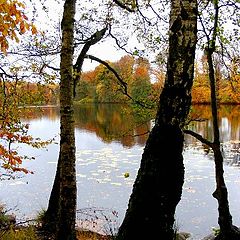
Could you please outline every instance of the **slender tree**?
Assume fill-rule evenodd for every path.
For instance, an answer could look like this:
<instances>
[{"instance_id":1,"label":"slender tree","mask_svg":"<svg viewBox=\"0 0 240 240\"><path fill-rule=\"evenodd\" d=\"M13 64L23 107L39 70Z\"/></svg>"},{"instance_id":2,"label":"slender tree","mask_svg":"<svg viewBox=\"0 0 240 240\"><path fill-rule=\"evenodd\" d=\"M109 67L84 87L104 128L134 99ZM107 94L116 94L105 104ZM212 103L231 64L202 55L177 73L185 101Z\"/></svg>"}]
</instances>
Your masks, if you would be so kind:
<instances>
[{"instance_id":1,"label":"slender tree","mask_svg":"<svg viewBox=\"0 0 240 240\"><path fill-rule=\"evenodd\" d=\"M217 100L216 77L216 72L213 61L217 46L216 47L217 38L222 34L219 32L220 10L220 5L218 0L214 0L211 4L213 5L213 26L211 29L212 34L208 33L203 20L200 15L200 21L202 25L203 31L207 40L206 42L205 53L207 58L208 70L208 75L211 93L211 105L213 128L213 134L214 138L212 143L206 139L203 139L200 135L191 131L184 131L190 134L209 146L213 150L215 165L215 169L216 189L213 194L213 197L217 199L218 203L218 210L219 214L218 221L220 228L220 233L215 239L222 240L236 240L240 239L240 232L238 228L234 226L232 222L232 218L229 207L228 197L228 193L224 178L223 157L221 148L220 139L218 120L218 105Z\"/></svg>"},{"instance_id":2,"label":"slender tree","mask_svg":"<svg viewBox=\"0 0 240 240\"><path fill-rule=\"evenodd\" d=\"M159 106L156 117L154 126L149 136L142 156L141 165L136 178L126 214L118 233L117 239L156 239L157 236L162 239L167 240L173 239L174 233L173 229L175 209L181 197L183 181L184 181L184 169L182 152L183 148L183 133L181 128L184 124L191 104L191 89L193 81L194 62L197 30L197 1L193 0L171 0L171 7L169 29L169 49L167 67L167 73L164 87L159 102Z\"/></svg>"},{"instance_id":3,"label":"slender tree","mask_svg":"<svg viewBox=\"0 0 240 240\"><path fill-rule=\"evenodd\" d=\"M60 151L56 174L49 201L48 207L43 220L43 228L47 231L53 233L57 233L57 239L74 239L76 207L76 191L75 148L73 99L75 95L75 89L80 77L85 56L90 47L100 41L103 37L106 31L107 27L93 34L90 38L86 40L84 45L79 55L78 56L75 64L73 64L74 40L74 17L76 1L65 1L64 12L61 26L63 35L62 40L60 71L61 78L60 87L60 113L61 129ZM68 228L66 231L66 225Z\"/></svg>"},{"instance_id":4,"label":"slender tree","mask_svg":"<svg viewBox=\"0 0 240 240\"><path fill-rule=\"evenodd\" d=\"M53 191L59 193L53 196L50 200L49 207L45 217L45 221L50 224L51 230L55 231L56 240L72 240L76 239L75 227L76 209L76 181L75 158L75 145L73 107L73 56L74 22L75 8L76 0L66 0L64 4L63 18L61 23L62 33L62 41L60 65L60 74L61 76L60 87L60 151L59 155L57 176L59 181L54 183Z\"/></svg>"},{"instance_id":5,"label":"slender tree","mask_svg":"<svg viewBox=\"0 0 240 240\"><path fill-rule=\"evenodd\" d=\"M60 149L59 160L61 165L60 170L60 210L57 237L58 240L72 240L76 239L75 227L76 209L76 197L77 193L76 184L75 155L75 143L74 128L73 91L73 54L74 50L73 46L74 40L74 20L76 0L65 0L63 16L61 24L62 32L62 45L61 49L60 72L61 79L60 84L60 134L61 138L60 143Z\"/></svg>"}]
</instances>

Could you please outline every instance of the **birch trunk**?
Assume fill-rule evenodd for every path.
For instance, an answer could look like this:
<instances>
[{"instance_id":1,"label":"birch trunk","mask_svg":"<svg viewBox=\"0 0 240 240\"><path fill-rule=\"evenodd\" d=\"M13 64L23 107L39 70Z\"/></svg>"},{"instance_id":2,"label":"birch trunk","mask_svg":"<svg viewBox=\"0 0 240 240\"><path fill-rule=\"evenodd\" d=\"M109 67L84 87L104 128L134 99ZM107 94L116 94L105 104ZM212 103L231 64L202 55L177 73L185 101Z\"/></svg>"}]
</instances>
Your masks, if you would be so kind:
<instances>
[{"instance_id":1,"label":"birch trunk","mask_svg":"<svg viewBox=\"0 0 240 240\"><path fill-rule=\"evenodd\" d=\"M197 0L171 0L171 6L169 32L169 50L167 68L167 73L164 88L160 97L159 106L154 126L150 134L145 147L137 177L135 181L126 214L117 236L117 240L144 239L157 239L172 240L174 236L174 229L173 229L175 209L181 198L182 191L182 187L184 180L184 169L182 152L183 148L183 134L181 128L185 121L190 109L191 101L191 90L193 78L197 28Z\"/></svg>"},{"instance_id":2,"label":"birch trunk","mask_svg":"<svg viewBox=\"0 0 240 240\"><path fill-rule=\"evenodd\" d=\"M60 65L60 73L61 77L60 86L60 150L56 175L52 192L50 197L48 209L46 213L45 220L48 230L55 234L56 239L61 240L75 240L76 238L75 226L76 218L76 195L77 191L76 186L75 152L74 120L73 101L73 46L74 30L75 0L65 0L63 16L61 24L62 32L62 43Z\"/></svg>"}]
</instances>

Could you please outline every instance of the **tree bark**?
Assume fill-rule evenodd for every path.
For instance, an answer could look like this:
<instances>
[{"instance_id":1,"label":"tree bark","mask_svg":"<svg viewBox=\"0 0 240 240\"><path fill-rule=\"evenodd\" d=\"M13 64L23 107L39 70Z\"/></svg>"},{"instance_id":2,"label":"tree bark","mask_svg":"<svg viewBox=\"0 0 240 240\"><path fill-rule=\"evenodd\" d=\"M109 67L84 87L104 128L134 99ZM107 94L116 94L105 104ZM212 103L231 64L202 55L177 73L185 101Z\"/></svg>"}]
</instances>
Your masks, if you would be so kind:
<instances>
[{"instance_id":1,"label":"tree bark","mask_svg":"<svg viewBox=\"0 0 240 240\"><path fill-rule=\"evenodd\" d=\"M76 239L75 225L76 219L76 181L75 158L75 147L73 99L73 48L74 30L75 0L66 0L64 6L64 11L61 25L62 31L62 42L60 66L60 73L61 77L60 86L60 150L56 175L47 211L45 217L46 224L54 229L49 229L50 231L55 233L56 240L72 240Z\"/></svg>"},{"instance_id":2,"label":"tree bark","mask_svg":"<svg viewBox=\"0 0 240 240\"><path fill-rule=\"evenodd\" d=\"M193 81L194 64L197 29L197 0L171 0L171 7L169 33L169 50L166 80L159 102L159 106L156 117L154 126L147 141L142 157L141 164L133 189L126 214L117 236L117 240L144 239L157 239L172 240L174 236L174 229L173 229L175 209L181 197L184 178L184 169L182 152L183 148L183 134L181 129L187 117L191 103L191 89Z\"/></svg>"},{"instance_id":3,"label":"tree bark","mask_svg":"<svg viewBox=\"0 0 240 240\"><path fill-rule=\"evenodd\" d=\"M73 50L74 28L74 23L75 7L76 1L72 0L66 0L64 6L64 11L61 25L62 29L62 47L61 52L60 73L61 77L60 88L60 137L60 154L59 158L60 164L60 212L57 233L57 240L72 240L76 239L75 227L76 219L76 197L77 193L76 186L75 152L74 120L73 99Z\"/></svg>"}]
</instances>

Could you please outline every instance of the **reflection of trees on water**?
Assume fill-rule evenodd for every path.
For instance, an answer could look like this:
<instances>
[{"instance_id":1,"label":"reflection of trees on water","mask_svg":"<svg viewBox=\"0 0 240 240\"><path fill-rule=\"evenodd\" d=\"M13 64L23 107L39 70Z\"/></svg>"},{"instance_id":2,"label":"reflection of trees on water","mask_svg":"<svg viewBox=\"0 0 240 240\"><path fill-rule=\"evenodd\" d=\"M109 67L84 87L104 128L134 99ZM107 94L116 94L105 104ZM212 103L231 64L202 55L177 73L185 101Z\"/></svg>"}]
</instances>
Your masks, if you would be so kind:
<instances>
[{"instance_id":1,"label":"reflection of trees on water","mask_svg":"<svg viewBox=\"0 0 240 240\"><path fill-rule=\"evenodd\" d=\"M228 165L240 167L240 141L231 141L223 144L224 154L224 159L225 161Z\"/></svg>"},{"instance_id":2,"label":"reflection of trees on water","mask_svg":"<svg viewBox=\"0 0 240 240\"><path fill-rule=\"evenodd\" d=\"M21 115L21 119L25 121L31 120L42 119L40 118L46 117L51 120L58 120L59 118L59 107L53 106L45 106L43 107L28 107L22 108Z\"/></svg>"},{"instance_id":3,"label":"reflection of trees on water","mask_svg":"<svg viewBox=\"0 0 240 240\"><path fill-rule=\"evenodd\" d=\"M226 164L236 166L240 166L240 110L240 106L234 106L222 105L219 110L219 121L220 139L222 143L224 154L224 160ZM193 121L188 127L192 130L200 134L205 138L212 141L213 137L211 118L210 106L204 105L206 106L200 106L198 105L193 107L191 114L192 119L204 119L204 121ZM192 137L186 134L185 138L185 142L186 146L194 148L200 150L202 150L211 157L212 153L209 148L205 145L200 143Z\"/></svg>"},{"instance_id":4,"label":"reflection of trees on water","mask_svg":"<svg viewBox=\"0 0 240 240\"><path fill-rule=\"evenodd\" d=\"M124 146L130 147L137 144L144 146L148 135L142 133L145 133L149 131L151 125L149 121L144 122L144 119L140 119L139 115L135 114L132 108L127 105L117 104L102 104L98 105L84 104L75 106L75 115L76 127L94 133L105 142L119 141ZM225 158L228 163L232 165L239 165L240 159L239 146L240 136L240 106L221 106L219 113L219 123L221 140L224 144ZM193 119L205 119L205 121L193 121L189 126L190 129L200 134L205 138L212 141L212 128L210 106L206 105L197 105L192 108L191 115ZM25 109L23 112L23 120L32 120L46 117L52 120L59 120L59 108L55 107L45 107L40 110L36 108ZM204 146L191 136L185 135L185 142L186 146L191 146L191 148L199 149L203 150L206 154L210 152L207 146Z\"/></svg>"},{"instance_id":5,"label":"reflection of trees on water","mask_svg":"<svg viewBox=\"0 0 240 240\"><path fill-rule=\"evenodd\" d=\"M232 140L240 140L240 106L221 106L220 110L219 111L219 123L221 142L226 142ZM212 126L210 114L210 106L194 106L191 114L193 119L204 119L204 121L194 121L190 123L189 128L190 129L200 134L205 138L211 141L212 141L213 136L212 131ZM193 143L197 141L198 140L193 139L192 137L186 136L186 142L189 143Z\"/></svg>"},{"instance_id":6,"label":"reflection of trees on water","mask_svg":"<svg viewBox=\"0 0 240 240\"><path fill-rule=\"evenodd\" d=\"M142 134L149 131L150 127L150 122L148 121L144 122L144 119L140 119L128 105L114 104L105 104L91 105L85 104L87 105L79 105L75 106L75 123L77 128L83 129L88 131L93 132L105 142L109 142L116 141L120 142L124 146L130 147L136 144L143 145L145 144L147 138L147 134Z\"/></svg>"}]
</instances>

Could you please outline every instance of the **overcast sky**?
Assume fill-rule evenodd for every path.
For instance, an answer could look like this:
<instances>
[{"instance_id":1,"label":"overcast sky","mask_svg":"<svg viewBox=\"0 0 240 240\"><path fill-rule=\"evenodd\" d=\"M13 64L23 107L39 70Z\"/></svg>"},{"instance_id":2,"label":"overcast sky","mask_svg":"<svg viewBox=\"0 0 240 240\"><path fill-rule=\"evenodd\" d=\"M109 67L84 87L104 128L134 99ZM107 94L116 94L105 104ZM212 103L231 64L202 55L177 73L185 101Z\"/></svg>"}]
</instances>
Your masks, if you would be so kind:
<instances>
[{"instance_id":1,"label":"overcast sky","mask_svg":"<svg viewBox=\"0 0 240 240\"><path fill-rule=\"evenodd\" d=\"M64 1L60 0L58 5L55 0L51 0L45 1L42 0L34 3L37 9L35 16L35 23L37 27L41 30L48 30L49 34L54 34L56 24L59 25L61 21L63 9L63 5ZM122 50L117 50L114 46L114 40L108 39L92 46L88 52L88 53L97 57L103 60L117 61L123 56L128 54ZM89 60L85 60L83 66L83 71L93 70L99 63ZM144 48L142 44L141 47L136 38L136 37L132 36L131 40L129 42L129 48L133 49L137 46L140 49ZM28 16L32 16L31 9L32 8L28 8L29 10ZM41 1L44 3L41 5ZM30 3L26 4L26 7Z\"/></svg>"}]
</instances>

